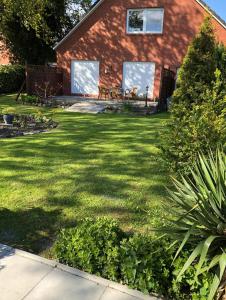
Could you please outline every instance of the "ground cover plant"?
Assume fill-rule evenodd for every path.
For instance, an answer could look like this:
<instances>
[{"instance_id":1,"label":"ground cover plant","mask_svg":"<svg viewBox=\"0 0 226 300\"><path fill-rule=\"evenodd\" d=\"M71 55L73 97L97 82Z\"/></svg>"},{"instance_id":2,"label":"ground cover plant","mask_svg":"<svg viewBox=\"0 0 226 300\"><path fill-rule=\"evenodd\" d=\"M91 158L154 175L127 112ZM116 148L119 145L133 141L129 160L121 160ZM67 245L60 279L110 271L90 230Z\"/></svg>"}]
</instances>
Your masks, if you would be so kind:
<instances>
[{"instance_id":1,"label":"ground cover plant","mask_svg":"<svg viewBox=\"0 0 226 300\"><path fill-rule=\"evenodd\" d=\"M128 285L132 288L137 289L147 294L154 293L165 296L169 299L178 300L184 299L201 300L205 300L208 294L210 287L209 283L213 277L212 272L200 275L198 281L195 280L195 276L197 265L193 264L188 268L179 281L175 280L190 252L188 248L183 253L180 258L173 262L173 259L176 253L176 248L172 247L169 240L157 237L146 233L140 234L129 233L123 232L116 221L108 218L98 218L96 219L85 219L78 223L76 227L62 230L58 237L54 247L54 255L61 262L99 276L121 283Z\"/></svg>"},{"instance_id":2,"label":"ground cover plant","mask_svg":"<svg viewBox=\"0 0 226 300\"><path fill-rule=\"evenodd\" d=\"M57 128L48 133L9 139L1 139L0 158L0 240L4 243L33 252L40 253L51 245L59 228L73 225L81 218L92 216L110 216L119 220L121 227L126 230L144 231L146 226L159 224L165 212L161 208L166 196L165 186L169 184L168 173L163 161L160 157L160 148L164 124L168 118L167 114L154 115L150 117L133 117L126 115L113 114L107 115L103 114L97 115L79 114L67 112L60 109L39 108L43 113L59 123ZM37 107L22 105L15 103L15 96L0 96L0 103L1 109L14 106L17 114L30 114L37 113Z\"/></svg>"}]
</instances>

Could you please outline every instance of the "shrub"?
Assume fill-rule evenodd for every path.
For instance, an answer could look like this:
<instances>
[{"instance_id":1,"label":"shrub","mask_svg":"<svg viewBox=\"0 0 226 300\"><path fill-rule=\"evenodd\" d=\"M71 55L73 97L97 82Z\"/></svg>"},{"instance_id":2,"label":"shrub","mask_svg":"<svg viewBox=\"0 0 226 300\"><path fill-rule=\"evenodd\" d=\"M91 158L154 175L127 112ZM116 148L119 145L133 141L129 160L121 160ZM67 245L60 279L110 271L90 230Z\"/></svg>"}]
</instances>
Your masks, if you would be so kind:
<instances>
[{"instance_id":1,"label":"shrub","mask_svg":"<svg viewBox=\"0 0 226 300\"><path fill-rule=\"evenodd\" d=\"M121 243L120 252L120 265L119 267L121 276L120 281L124 284L126 284L132 288L137 289L145 293L156 293L164 295L170 299L177 300L185 299L190 300L204 300L210 289L210 282L213 277L212 273L206 273L199 276L198 281L194 279L197 268L197 264L191 265L177 282L177 276L189 255L189 249L183 252L180 257L173 262L173 258L175 255L175 247L171 247L170 243L168 239L157 239L153 236L136 234L128 239L124 239Z\"/></svg>"},{"instance_id":2,"label":"shrub","mask_svg":"<svg viewBox=\"0 0 226 300\"><path fill-rule=\"evenodd\" d=\"M173 264L173 277L172 286L170 289L169 293L172 299L177 300L182 300L180 299L189 300L206 300L210 291L210 286L213 279L213 275L210 271L199 275L197 280L195 276L197 271L198 264L196 263L191 265L182 276L178 281L178 276L181 270L189 257L190 252L188 249L182 253L179 258L176 259Z\"/></svg>"},{"instance_id":3,"label":"shrub","mask_svg":"<svg viewBox=\"0 0 226 300\"><path fill-rule=\"evenodd\" d=\"M131 287L146 293L154 292L166 295L171 281L172 281L172 270L171 266L173 259L173 249L169 249L169 242L162 240L155 240L157 239L147 235L134 235L128 239L124 239L121 243L120 252L120 265L121 281Z\"/></svg>"},{"instance_id":4,"label":"shrub","mask_svg":"<svg viewBox=\"0 0 226 300\"><path fill-rule=\"evenodd\" d=\"M59 260L64 263L69 264L70 266L79 268L90 273L100 275L113 280L117 280L118 276L119 247L120 241L124 235L118 226L116 221L105 218L100 218L95 222L91 219L85 219L80 225L75 228L62 230L55 245L55 252Z\"/></svg>"},{"instance_id":5,"label":"shrub","mask_svg":"<svg viewBox=\"0 0 226 300\"><path fill-rule=\"evenodd\" d=\"M123 104L122 108L124 112L133 112L134 110L134 106L129 102L123 102Z\"/></svg>"},{"instance_id":6,"label":"shrub","mask_svg":"<svg viewBox=\"0 0 226 300\"><path fill-rule=\"evenodd\" d=\"M226 155L218 149L215 155L211 152L206 156L200 154L198 160L191 172L190 177L182 177L181 181L175 180L175 185L176 191L170 193L171 197L167 205L167 209L170 209L174 216L171 229L167 228L163 230L182 242L176 256L176 258L186 244L190 239L193 251L180 271L178 277L180 279L190 266L198 260L198 264L194 278L198 280L199 274L208 273L212 268L215 276L212 281L208 299L213 300L221 283L226 274L225 270L226 268L226 217Z\"/></svg>"},{"instance_id":7,"label":"shrub","mask_svg":"<svg viewBox=\"0 0 226 300\"><path fill-rule=\"evenodd\" d=\"M122 283L146 293L156 293L166 295L170 299L191 299L191 293L193 300L204 300L203 295L208 292L209 287L207 283L212 275L208 274L200 275L198 284L193 277L196 272L196 265L191 265L181 278L179 282L176 279L182 265L189 254L186 250L172 265L176 250L175 247L171 247L169 240L163 238L161 239L145 234L140 234L128 235L121 231L115 221L104 218L100 218L96 221L91 219L86 219L75 228L62 230L58 237L54 247L55 254L60 262L76 267L88 272Z\"/></svg>"},{"instance_id":8,"label":"shrub","mask_svg":"<svg viewBox=\"0 0 226 300\"><path fill-rule=\"evenodd\" d=\"M215 40L213 28L209 19L206 20L201 29L201 31L192 43L185 58L179 73L177 88L172 98L171 113L171 118L167 127L168 131L165 137L165 143L163 150L166 158L174 171L179 171L185 174L189 171L189 166L195 163L199 151L207 153L208 149L216 150L217 146L224 143L225 137L225 127L224 110L226 98L225 72L222 70L224 63L217 61L216 57L224 57ZM220 52L217 56L216 51Z\"/></svg>"},{"instance_id":9,"label":"shrub","mask_svg":"<svg viewBox=\"0 0 226 300\"><path fill-rule=\"evenodd\" d=\"M23 82L25 79L25 69L23 66L19 65L9 65L3 66L4 65L0 66L0 94L3 93L10 93L17 92L20 88L21 87Z\"/></svg>"},{"instance_id":10,"label":"shrub","mask_svg":"<svg viewBox=\"0 0 226 300\"><path fill-rule=\"evenodd\" d=\"M22 94L21 97L21 101L22 103L33 104L37 104L39 100L39 99L38 97L34 95L30 95Z\"/></svg>"}]
</instances>

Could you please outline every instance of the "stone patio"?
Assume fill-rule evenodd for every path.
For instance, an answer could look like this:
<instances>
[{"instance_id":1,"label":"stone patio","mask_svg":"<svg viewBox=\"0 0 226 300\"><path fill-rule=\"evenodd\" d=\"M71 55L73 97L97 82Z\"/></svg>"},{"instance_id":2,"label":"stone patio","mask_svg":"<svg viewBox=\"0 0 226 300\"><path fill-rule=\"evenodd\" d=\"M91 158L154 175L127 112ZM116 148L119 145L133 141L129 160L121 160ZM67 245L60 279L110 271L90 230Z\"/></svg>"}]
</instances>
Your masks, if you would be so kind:
<instances>
[{"instance_id":1,"label":"stone patio","mask_svg":"<svg viewBox=\"0 0 226 300\"><path fill-rule=\"evenodd\" d=\"M68 108L67 107L66 111L73 112L86 113L97 114L103 112L106 106L106 104L94 102L87 101L83 101L85 102L78 102L74 104Z\"/></svg>"},{"instance_id":2,"label":"stone patio","mask_svg":"<svg viewBox=\"0 0 226 300\"><path fill-rule=\"evenodd\" d=\"M68 267L57 262L48 260L29 253L0 244L0 299L4 300L87 300L156 300L162 298L153 297L144 295L138 291L132 290L127 287L81 271Z\"/></svg>"},{"instance_id":3,"label":"stone patio","mask_svg":"<svg viewBox=\"0 0 226 300\"><path fill-rule=\"evenodd\" d=\"M123 103L128 102L128 100L120 100L116 99L110 100L101 100L93 98L89 98L73 96L60 96L52 98L56 101L56 102L61 103L66 106L71 106L66 109L66 111L84 113L98 114L104 111L106 107L111 106L118 107L122 107ZM138 107L144 107L145 103L144 101L138 100L129 100L130 103ZM152 107L156 107L158 103L156 102L148 102L148 106Z\"/></svg>"}]
</instances>

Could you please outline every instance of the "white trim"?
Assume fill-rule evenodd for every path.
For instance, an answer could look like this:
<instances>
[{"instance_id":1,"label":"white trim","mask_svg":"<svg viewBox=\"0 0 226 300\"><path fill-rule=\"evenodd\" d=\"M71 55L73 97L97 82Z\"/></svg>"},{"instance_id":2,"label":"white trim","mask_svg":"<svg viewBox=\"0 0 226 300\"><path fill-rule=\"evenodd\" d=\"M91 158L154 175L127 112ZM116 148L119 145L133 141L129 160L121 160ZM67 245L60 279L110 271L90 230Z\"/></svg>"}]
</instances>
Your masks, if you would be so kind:
<instances>
[{"instance_id":1,"label":"white trim","mask_svg":"<svg viewBox=\"0 0 226 300\"><path fill-rule=\"evenodd\" d=\"M159 34L163 34L164 22L164 8L156 8L152 7L154 8L146 8L128 9L127 12L127 26L126 30L127 34ZM162 13L161 31L148 31L144 30L145 29L146 29L147 22L146 13L148 11L161 11L163 14ZM129 16L130 12L134 12L132 11L143 11L143 26L143 31L132 31L134 32L129 31Z\"/></svg>"},{"instance_id":2,"label":"white trim","mask_svg":"<svg viewBox=\"0 0 226 300\"><path fill-rule=\"evenodd\" d=\"M79 28L82 23L102 4L105 0L100 0L97 4L93 6L93 7L84 17L80 22L76 25L75 26L61 41L56 44L53 49L56 50L71 34L78 28ZM226 29L226 25L214 14L214 12L209 9L208 8L204 3L199 0L193 0L195 1L213 17L224 29Z\"/></svg>"},{"instance_id":3,"label":"white trim","mask_svg":"<svg viewBox=\"0 0 226 300\"><path fill-rule=\"evenodd\" d=\"M80 27L80 26L94 11L101 5L104 0L100 0L97 4L93 6L93 8L80 20L82 21L79 21L77 25L75 25L73 29L58 43L54 47L53 49L56 50L67 38L73 34L74 30L75 32L77 28Z\"/></svg>"}]
</instances>

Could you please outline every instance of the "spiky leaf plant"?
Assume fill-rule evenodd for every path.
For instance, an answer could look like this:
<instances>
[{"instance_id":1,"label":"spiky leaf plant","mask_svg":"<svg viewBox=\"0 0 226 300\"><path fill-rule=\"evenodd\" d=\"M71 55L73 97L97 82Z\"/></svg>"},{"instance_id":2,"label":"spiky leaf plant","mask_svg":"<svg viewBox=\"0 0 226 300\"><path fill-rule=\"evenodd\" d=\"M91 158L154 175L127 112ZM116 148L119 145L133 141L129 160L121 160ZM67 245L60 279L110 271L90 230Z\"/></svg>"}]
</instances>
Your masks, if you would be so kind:
<instances>
[{"instance_id":1,"label":"spiky leaf plant","mask_svg":"<svg viewBox=\"0 0 226 300\"><path fill-rule=\"evenodd\" d=\"M223 151L218 150L214 155L211 151L205 156L200 154L198 159L194 167L191 171L191 176L182 177L180 181L174 179L174 184L177 191L169 191L170 195L169 201L167 205L173 215L172 228L164 228L165 232L175 237L177 241L182 241L175 258L175 260L188 242L195 248L192 253L184 265L178 276L178 280L194 262L198 263L196 278L203 272L213 271L215 274L208 300L214 299L217 295L218 290L225 276L226 264L226 157Z\"/></svg>"}]
</instances>

